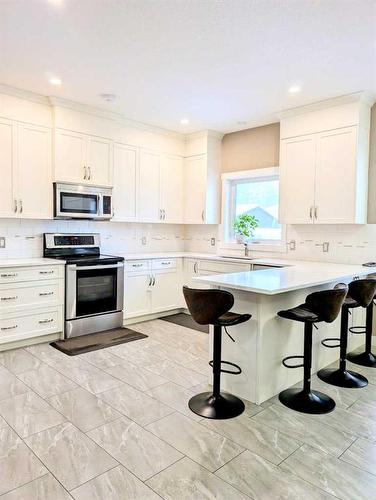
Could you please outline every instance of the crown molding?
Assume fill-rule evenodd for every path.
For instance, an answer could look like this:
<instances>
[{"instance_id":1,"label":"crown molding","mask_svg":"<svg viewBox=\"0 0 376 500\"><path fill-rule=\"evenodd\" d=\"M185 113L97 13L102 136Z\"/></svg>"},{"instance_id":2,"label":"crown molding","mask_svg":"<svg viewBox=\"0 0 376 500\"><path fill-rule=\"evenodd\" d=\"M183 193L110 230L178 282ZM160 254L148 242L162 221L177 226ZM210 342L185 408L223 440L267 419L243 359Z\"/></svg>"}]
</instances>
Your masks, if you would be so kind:
<instances>
[{"instance_id":1,"label":"crown molding","mask_svg":"<svg viewBox=\"0 0 376 500\"><path fill-rule=\"evenodd\" d=\"M193 140L203 138L213 138L218 140L222 140L223 136L225 135L224 133L212 130L201 130L203 131L199 131L187 134L185 136L187 142L191 140Z\"/></svg>"},{"instance_id":2,"label":"crown molding","mask_svg":"<svg viewBox=\"0 0 376 500\"><path fill-rule=\"evenodd\" d=\"M326 108L357 102L366 104L372 106L375 101L375 96L371 93L367 91L362 91L350 94L343 95L297 107L286 110L283 110L277 113L277 116L281 119L287 118L310 112L315 111L321 110Z\"/></svg>"},{"instance_id":3,"label":"crown molding","mask_svg":"<svg viewBox=\"0 0 376 500\"><path fill-rule=\"evenodd\" d=\"M52 107L58 107L65 108L70 110L84 113L93 115L97 117L103 118L115 121L121 121L122 115L118 113L95 107L55 96L49 96L48 99L49 102Z\"/></svg>"},{"instance_id":4,"label":"crown molding","mask_svg":"<svg viewBox=\"0 0 376 500\"><path fill-rule=\"evenodd\" d=\"M0 93L11 96L41 104L49 106L49 101L48 97L26 90L14 87L4 84L0 83Z\"/></svg>"}]
</instances>

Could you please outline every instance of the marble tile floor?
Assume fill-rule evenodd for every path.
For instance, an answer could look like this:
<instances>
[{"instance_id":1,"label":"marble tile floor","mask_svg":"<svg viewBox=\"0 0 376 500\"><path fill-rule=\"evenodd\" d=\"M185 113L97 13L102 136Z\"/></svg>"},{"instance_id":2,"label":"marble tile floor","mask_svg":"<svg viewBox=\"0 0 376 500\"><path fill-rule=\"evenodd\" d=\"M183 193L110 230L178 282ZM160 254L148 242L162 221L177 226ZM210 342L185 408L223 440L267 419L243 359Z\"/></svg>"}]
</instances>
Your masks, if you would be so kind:
<instances>
[{"instance_id":1,"label":"marble tile floor","mask_svg":"<svg viewBox=\"0 0 376 500\"><path fill-rule=\"evenodd\" d=\"M206 334L160 320L134 324L132 328L148 335L146 339L71 358L45 344L0 353L0 500L172 500L330 500L374 500L376 496L376 370L361 368L361 372L370 379L370 386L359 390L349 390L327 386L313 375L313 386L336 398L337 408L328 416L311 416L297 413L283 407L275 397L259 406L247 401L244 414L233 420L217 421L202 419L188 410L187 402L193 394L207 389L206 362L209 338Z\"/></svg>"}]
</instances>

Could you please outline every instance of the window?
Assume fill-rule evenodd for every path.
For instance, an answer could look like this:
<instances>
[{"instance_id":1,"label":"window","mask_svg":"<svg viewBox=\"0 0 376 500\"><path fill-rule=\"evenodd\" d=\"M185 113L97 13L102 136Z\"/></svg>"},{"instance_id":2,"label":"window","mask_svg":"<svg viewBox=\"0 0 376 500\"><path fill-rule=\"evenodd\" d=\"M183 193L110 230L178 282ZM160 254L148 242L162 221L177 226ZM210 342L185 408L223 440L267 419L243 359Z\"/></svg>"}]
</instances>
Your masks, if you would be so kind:
<instances>
[{"instance_id":1,"label":"window","mask_svg":"<svg viewBox=\"0 0 376 500\"><path fill-rule=\"evenodd\" d=\"M233 227L233 222L238 215L245 214L253 215L258 220L259 225L255 230L252 240L252 244L259 245L281 245L284 233L283 228L278 222L279 198L279 176L277 168L269 168L225 174L222 176L223 182L223 205L224 239L226 244L236 244L236 238Z\"/></svg>"}]
</instances>

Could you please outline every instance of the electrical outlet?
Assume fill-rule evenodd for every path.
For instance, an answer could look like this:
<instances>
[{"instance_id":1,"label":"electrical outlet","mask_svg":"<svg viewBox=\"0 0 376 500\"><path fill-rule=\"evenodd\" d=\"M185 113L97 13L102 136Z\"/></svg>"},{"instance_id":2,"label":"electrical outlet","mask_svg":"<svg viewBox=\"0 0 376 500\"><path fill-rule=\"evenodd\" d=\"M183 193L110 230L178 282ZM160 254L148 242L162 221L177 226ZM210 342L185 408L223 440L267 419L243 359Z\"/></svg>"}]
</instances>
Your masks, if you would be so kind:
<instances>
[{"instance_id":1,"label":"electrical outlet","mask_svg":"<svg viewBox=\"0 0 376 500\"><path fill-rule=\"evenodd\" d=\"M323 242L323 251L324 253L328 253L329 251L329 242Z\"/></svg>"},{"instance_id":2,"label":"electrical outlet","mask_svg":"<svg viewBox=\"0 0 376 500\"><path fill-rule=\"evenodd\" d=\"M146 245L147 243L147 239L144 235L141 239L141 241L142 245Z\"/></svg>"},{"instance_id":3,"label":"electrical outlet","mask_svg":"<svg viewBox=\"0 0 376 500\"><path fill-rule=\"evenodd\" d=\"M211 238L210 242L211 240L211 246L215 246L216 242L216 239L215 238Z\"/></svg>"},{"instance_id":4,"label":"electrical outlet","mask_svg":"<svg viewBox=\"0 0 376 500\"><path fill-rule=\"evenodd\" d=\"M0 248L5 248L6 246L6 238L4 237L0 237Z\"/></svg>"},{"instance_id":5,"label":"electrical outlet","mask_svg":"<svg viewBox=\"0 0 376 500\"><path fill-rule=\"evenodd\" d=\"M295 240L291 240L288 242L289 250L291 251L295 251L296 249L296 242Z\"/></svg>"}]
</instances>

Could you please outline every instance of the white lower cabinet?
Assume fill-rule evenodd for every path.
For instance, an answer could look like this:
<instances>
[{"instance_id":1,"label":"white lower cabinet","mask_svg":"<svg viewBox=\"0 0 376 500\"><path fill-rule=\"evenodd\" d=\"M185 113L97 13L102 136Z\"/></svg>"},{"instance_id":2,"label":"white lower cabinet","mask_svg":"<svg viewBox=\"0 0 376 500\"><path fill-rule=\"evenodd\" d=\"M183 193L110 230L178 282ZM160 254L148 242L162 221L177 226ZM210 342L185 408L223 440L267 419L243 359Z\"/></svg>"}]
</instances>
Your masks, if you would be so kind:
<instances>
[{"instance_id":1,"label":"white lower cabinet","mask_svg":"<svg viewBox=\"0 0 376 500\"><path fill-rule=\"evenodd\" d=\"M181 307L181 259L172 258L174 259L154 259L147 261L136 260L127 262L124 283L124 318L127 319L157 313L174 309Z\"/></svg>"},{"instance_id":2,"label":"white lower cabinet","mask_svg":"<svg viewBox=\"0 0 376 500\"><path fill-rule=\"evenodd\" d=\"M40 336L63 332L64 286L64 265L56 265L54 266L42 266L10 267L0 269L0 350L7 348L5 344L17 341L23 341Z\"/></svg>"}]
</instances>

